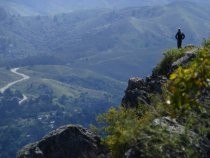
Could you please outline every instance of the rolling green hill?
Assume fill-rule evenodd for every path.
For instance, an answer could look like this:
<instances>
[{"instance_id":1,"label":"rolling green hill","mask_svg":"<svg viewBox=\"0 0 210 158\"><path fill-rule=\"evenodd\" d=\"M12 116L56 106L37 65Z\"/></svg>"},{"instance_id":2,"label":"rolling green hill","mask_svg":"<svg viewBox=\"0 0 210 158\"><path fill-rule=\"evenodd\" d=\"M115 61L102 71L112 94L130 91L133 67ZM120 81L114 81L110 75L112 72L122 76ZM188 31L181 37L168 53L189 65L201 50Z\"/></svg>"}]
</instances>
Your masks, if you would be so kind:
<instances>
[{"instance_id":1,"label":"rolling green hill","mask_svg":"<svg viewBox=\"0 0 210 158\"><path fill-rule=\"evenodd\" d=\"M56 97L60 97L63 95L70 96L76 99L80 94L85 93L89 95L89 97L101 99L105 95L109 95L111 98L113 94L114 95L119 96L115 100L115 104L119 101L119 97L122 95L119 93L119 89L124 89L126 84L125 82L119 82L119 81L103 75L102 74L98 74L92 71L83 69L76 68L72 68L67 66L51 65L37 65L39 66L26 67L21 69L21 72L23 72L32 78L25 83L19 84L20 87L17 86L16 88L22 90L23 93L28 93L32 95L36 94L36 89L33 89L33 84L37 82L37 84L43 84L47 85L51 90L52 88L53 93ZM37 94L43 93L45 92L38 91Z\"/></svg>"}]
</instances>

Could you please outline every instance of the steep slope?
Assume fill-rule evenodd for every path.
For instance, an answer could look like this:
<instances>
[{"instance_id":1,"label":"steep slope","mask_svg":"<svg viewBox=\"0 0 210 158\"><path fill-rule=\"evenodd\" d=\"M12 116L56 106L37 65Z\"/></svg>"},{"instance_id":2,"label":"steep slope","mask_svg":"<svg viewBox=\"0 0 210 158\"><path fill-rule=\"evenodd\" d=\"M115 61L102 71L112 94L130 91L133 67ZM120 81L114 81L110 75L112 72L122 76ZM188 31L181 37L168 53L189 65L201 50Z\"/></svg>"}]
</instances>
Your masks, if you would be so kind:
<instances>
[{"instance_id":1,"label":"steep slope","mask_svg":"<svg viewBox=\"0 0 210 158\"><path fill-rule=\"evenodd\" d=\"M209 70L210 60L210 38L198 49L194 48L176 49L168 50L163 59L158 67L163 70L168 70L165 74L154 73L153 75L144 79L138 78L131 78L128 83L128 88L126 89L122 104L124 107L110 109L108 112L100 116L100 119L105 126L105 131L108 136L104 139L106 143L110 148L112 157L128 157L126 158L143 157L147 158L150 157L167 157L171 158L178 157L182 158L186 157L207 158L210 156L210 142L209 131L210 125L209 121L210 101L209 103L210 86L209 82L210 76ZM176 55L184 51L181 58Z\"/></svg>"}]
</instances>

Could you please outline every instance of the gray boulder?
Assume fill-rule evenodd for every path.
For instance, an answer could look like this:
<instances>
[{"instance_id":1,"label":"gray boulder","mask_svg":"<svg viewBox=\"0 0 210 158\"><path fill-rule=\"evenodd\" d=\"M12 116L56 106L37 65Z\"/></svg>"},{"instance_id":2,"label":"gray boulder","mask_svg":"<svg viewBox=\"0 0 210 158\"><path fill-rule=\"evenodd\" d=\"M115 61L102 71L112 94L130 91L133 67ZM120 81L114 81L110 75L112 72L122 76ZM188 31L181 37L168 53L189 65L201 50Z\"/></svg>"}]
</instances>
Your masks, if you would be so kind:
<instances>
[{"instance_id":1,"label":"gray boulder","mask_svg":"<svg viewBox=\"0 0 210 158\"><path fill-rule=\"evenodd\" d=\"M108 152L109 152L105 146L101 145L100 140L100 138L91 132L84 128L80 126L76 125L67 125L59 128L53 131L46 136L41 140L37 142L27 145L20 150L17 154L17 158L107 158L108 156Z\"/></svg>"},{"instance_id":2,"label":"gray boulder","mask_svg":"<svg viewBox=\"0 0 210 158\"><path fill-rule=\"evenodd\" d=\"M151 102L150 94L153 93L160 93L162 92L161 87L163 83L167 80L165 77L159 76L150 76L145 79L142 79L138 77L130 78L128 82L128 86L126 90L125 89L125 94L122 100L122 106L128 108L133 108L137 107L140 104L144 104L149 105Z\"/></svg>"}]
</instances>

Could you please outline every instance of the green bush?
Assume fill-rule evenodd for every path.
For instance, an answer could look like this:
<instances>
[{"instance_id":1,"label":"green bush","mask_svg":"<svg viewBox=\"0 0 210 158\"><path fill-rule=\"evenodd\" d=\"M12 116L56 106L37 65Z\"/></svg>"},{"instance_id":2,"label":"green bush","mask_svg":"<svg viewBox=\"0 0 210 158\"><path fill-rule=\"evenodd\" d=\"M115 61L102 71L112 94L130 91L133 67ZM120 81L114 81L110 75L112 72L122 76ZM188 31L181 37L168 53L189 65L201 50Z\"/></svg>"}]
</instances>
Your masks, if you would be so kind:
<instances>
[{"instance_id":1,"label":"green bush","mask_svg":"<svg viewBox=\"0 0 210 158\"><path fill-rule=\"evenodd\" d=\"M112 108L106 113L99 116L98 119L99 122L105 123L106 127L103 128L103 129L107 135L104 141L109 147L112 153L112 157L117 158L121 158L125 152L128 148L130 146L136 142L137 142L138 134L141 133L142 125L142 121L147 122L148 122L149 116L148 118L140 119L137 114L138 109L126 109L122 107L118 109L116 108Z\"/></svg>"},{"instance_id":2,"label":"green bush","mask_svg":"<svg viewBox=\"0 0 210 158\"><path fill-rule=\"evenodd\" d=\"M170 49L163 53L165 54L163 54L164 56L163 58L153 71L153 74L157 74L163 76L167 76L167 72L168 73L172 63L174 62L181 57L184 56L184 51L185 53L188 49L186 48L178 49L172 48L174 49Z\"/></svg>"},{"instance_id":3,"label":"green bush","mask_svg":"<svg viewBox=\"0 0 210 158\"><path fill-rule=\"evenodd\" d=\"M199 101L198 99L203 89L209 86L210 72L210 53L208 49L206 48L202 48L204 49L200 49L197 53L197 57L192 61L188 67L179 67L174 73L170 75L170 79L167 84L167 88L168 92L166 98L168 103L167 107L171 108L170 109L171 115L175 117L181 116L194 109L195 111L195 109L199 110L200 106L199 105Z\"/></svg>"},{"instance_id":4,"label":"green bush","mask_svg":"<svg viewBox=\"0 0 210 158\"><path fill-rule=\"evenodd\" d=\"M160 126L156 126L152 124L152 122L156 116L155 109L149 108L145 112L143 116L138 115L139 111L143 108L141 107L137 109L130 109L120 108L118 109L114 108L110 109L107 113L100 116L99 117L100 122L104 122L106 126L103 129L107 135L104 139L104 143L111 149L112 158L122 158L126 152L131 148L135 149L136 156L141 157L151 158L155 157L159 158L166 157L172 158L179 157L183 158L188 157L199 157L201 154L199 148L197 148L195 144L198 144L199 138L192 135L190 131L182 133L171 132L164 127Z\"/></svg>"}]
</instances>

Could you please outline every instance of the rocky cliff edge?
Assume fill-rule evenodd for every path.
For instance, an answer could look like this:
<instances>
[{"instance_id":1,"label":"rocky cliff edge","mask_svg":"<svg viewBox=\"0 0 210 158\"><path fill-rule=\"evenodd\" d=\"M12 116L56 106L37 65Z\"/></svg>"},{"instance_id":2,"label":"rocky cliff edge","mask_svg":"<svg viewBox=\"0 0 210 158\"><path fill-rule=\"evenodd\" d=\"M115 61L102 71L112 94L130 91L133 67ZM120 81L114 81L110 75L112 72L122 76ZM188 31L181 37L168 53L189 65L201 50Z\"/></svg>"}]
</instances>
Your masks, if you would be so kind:
<instances>
[{"instance_id":1,"label":"rocky cliff edge","mask_svg":"<svg viewBox=\"0 0 210 158\"><path fill-rule=\"evenodd\" d=\"M53 131L44 137L44 138L37 142L27 145L20 150L17 154L17 158L107 158L108 156L108 151L106 147L102 145L101 146L100 138L88 130L78 125L67 125L59 128Z\"/></svg>"}]
</instances>

